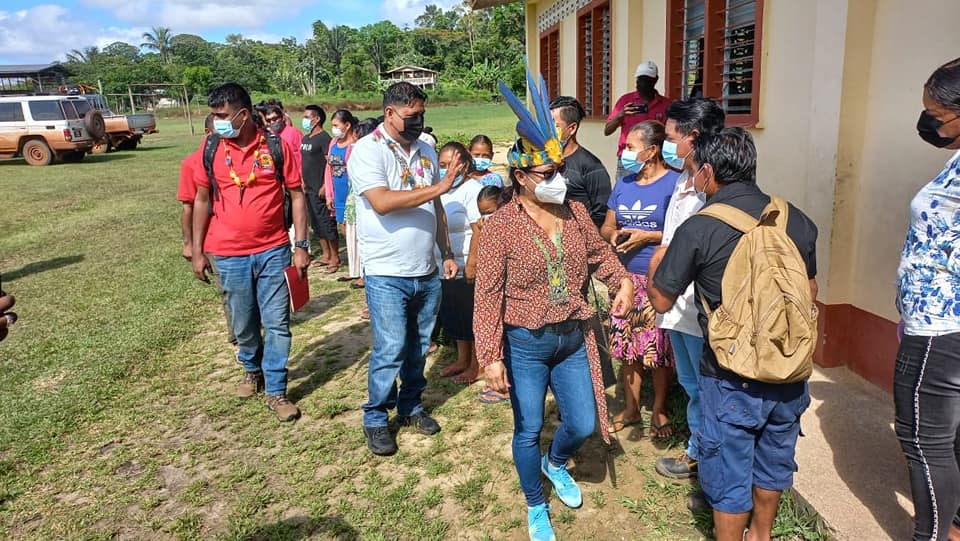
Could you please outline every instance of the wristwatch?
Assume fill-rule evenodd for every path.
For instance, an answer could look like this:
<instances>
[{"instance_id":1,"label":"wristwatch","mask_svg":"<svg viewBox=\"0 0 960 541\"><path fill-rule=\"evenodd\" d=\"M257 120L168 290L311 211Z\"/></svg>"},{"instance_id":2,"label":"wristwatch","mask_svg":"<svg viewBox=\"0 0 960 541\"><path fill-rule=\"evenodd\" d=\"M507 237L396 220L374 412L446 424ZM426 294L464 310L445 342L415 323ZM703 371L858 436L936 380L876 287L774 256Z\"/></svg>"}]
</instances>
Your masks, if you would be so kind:
<instances>
[{"instance_id":1,"label":"wristwatch","mask_svg":"<svg viewBox=\"0 0 960 541\"><path fill-rule=\"evenodd\" d=\"M308 252L309 254L310 248L310 244L309 240L301 240L299 241L295 241L294 244L294 248L299 248L304 250Z\"/></svg>"}]
</instances>

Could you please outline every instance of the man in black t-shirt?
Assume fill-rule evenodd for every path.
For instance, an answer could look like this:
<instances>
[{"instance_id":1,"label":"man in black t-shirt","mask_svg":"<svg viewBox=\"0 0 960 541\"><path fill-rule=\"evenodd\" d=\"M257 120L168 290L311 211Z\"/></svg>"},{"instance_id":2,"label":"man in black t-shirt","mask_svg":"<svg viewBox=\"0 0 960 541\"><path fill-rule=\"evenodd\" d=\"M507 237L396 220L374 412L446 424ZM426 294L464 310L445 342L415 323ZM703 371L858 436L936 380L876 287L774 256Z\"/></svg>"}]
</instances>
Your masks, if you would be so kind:
<instances>
[{"instance_id":1,"label":"man in black t-shirt","mask_svg":"<svg viewBox=\"0 0 960 541\"><path fill-rule=\"evenodd\" d=\"M596 227L599 228L605 220L608 200L611 193L611 184L609 175L606 169L598 158L579 144L576 135L585 113L580 103L574 97L560 96L551 101L550 106L551 112L564 145L564 175L567 180L567 199L581 202L586 206Z\"/></svg>"},{"instance_id":2,"label":"man in black t-shirt","mask_svg":"<svg viewBox=\"0 0 960 541\"><path fill-rule=\"evenodd\" d=\"M309 105L305 108L302 126L307 133L303 137L301 145L302 167L302 174L306 190L309 217L315 237L319 242L323 252L322 256L315 264L332 268L338 268L340 264L338 235L335 221L325 204L324 185L327 162L326 157L330 147L331 137L323 128L326 116L322 108L315 105Z\"/></svg>"},{"instance_id":3,"label":"man in black t-shirt","mask_svg":"<svg viewBox=\"0 0 960 541\"><path fill-rule=\"evenodd\" d=\"M699 390L703 416L696 436L699 453L699 480L708 502L714 509L717 540L741 539L752 509L751 535L745 538L769 538L781 492L791 486L796 466L794 459L800 416L809 404L807 383L770 384L747 379L720 367L712 348L703 349ZM668 311L692 281L695 285L699 324L709 345L708 319L701 301L701 295L715 311L721 304L721 282L728 261L742 234L718 219L700 214L689 217L678 229L669 246L657 250L651 259L648 290L651 305L660 313ZM694 189L707 196L707 206L722 203L739 209L758 219L770 199L756 184L756 150L750 134L741 128L727 128L714 135L702 134L693 141L695 172L692 179ZM816 298L816 225L803 213L791 204L788 213L787 232L805 262L813 298Z\"/></svg>"}]
</instances>

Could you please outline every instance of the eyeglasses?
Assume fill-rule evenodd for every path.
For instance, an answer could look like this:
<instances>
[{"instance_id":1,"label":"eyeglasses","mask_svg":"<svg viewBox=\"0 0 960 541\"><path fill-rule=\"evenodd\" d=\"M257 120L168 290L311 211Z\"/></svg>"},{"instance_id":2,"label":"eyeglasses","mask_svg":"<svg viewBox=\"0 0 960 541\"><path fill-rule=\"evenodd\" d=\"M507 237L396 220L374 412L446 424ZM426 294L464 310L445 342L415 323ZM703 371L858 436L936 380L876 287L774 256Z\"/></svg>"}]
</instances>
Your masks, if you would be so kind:
<instances>
[{"instance_id":1,"label":"eyeglasses","mask_svg":"<svg viewBox=\"0 0 960 541\"><path fill-rule=\"evenodd\" d=\"M563 174L565 170L566 164L562 164L552 169L547 171L537 171L530 169L524 171L524 173L530 176L538 176L541 180L553 177L557 173Z\"/></svg>"}]
</instances>

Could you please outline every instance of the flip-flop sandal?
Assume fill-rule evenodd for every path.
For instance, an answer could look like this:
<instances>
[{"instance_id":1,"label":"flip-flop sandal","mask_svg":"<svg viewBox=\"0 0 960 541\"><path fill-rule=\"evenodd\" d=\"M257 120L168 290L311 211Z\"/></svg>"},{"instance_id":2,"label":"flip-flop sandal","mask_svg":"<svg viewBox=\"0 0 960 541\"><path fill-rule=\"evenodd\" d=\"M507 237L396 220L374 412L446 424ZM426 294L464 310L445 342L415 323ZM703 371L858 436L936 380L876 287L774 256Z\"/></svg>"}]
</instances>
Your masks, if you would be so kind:
<instances>
[{"instance_id":1,"label":"flip-flop sandal","mask_svg":"<svg viewBox=\"0 0 960 541\"><path fill-rule=\"evenodd\" d=\"M342 277L335 278L337 282L346 282L353 281L359 279L359 277L342 276Z\"/></svg>"},{"instance_id":2,"label":"flip-flop sandal","mask_svg":"<svg viewBox=\"0 0 960 541\"><path fill-rule=\"evenodd\" d=\"M650 431L650 435L653 439L662 440L671 438L674 434L674 430L671 421L661 424L657 424L655 420L651 420Z\"/></svg>"},{"instance_id":3,"label":"flip-flop sandal","mask_svg":"<svg viewBox=\"0 0 960 541\"><path fill-rule=\"evenodd\" d=\"M335 267L331 265L330 265L321 271L322 272L326 274L334 274L340 271L340 264Z\"/></svg>"},{"instance_id":4,"label":"flip-flop sandal","mask_svg":"<svg viewBox=\"0 0 960 541\"><path fill-rule=\"evenodd\" d=\"M323 267L325 268L329 266L329 263L325 261L321 260L318 259L311 262L311 266L317 268Z\"/></svg>"},{"instance_id":5,"label":"flip-flop sandal","mask_svg":"<svg viewBox=\"0 0 960 541\"><path fill-rule=\"evenodd\" d=\"M353 283L349 285L350 289L364 289L366 285L362 284Z\"/></svg>"},{"instance_id":6,"label":"flip-flop sandal","mask_svg":"<svg viewBox=\"0 0 960 541\"><path fill-rule=\"evenodd\" d=\"M609 434L614 434L619 432L630 426L638 425L642 423L642 419L637 419L637 420L626 422L619 420L612 421L608 431Z\"/></svg>"},{"instance_id":7,"label":"flip-flop sandal","mask_svg":"<svg viewBox=\"0 0 960 541\"><path fill-rule=\"evenodd\" d=\"M509 397L501 395L502 394L496 392L491 389L486 389L480 393L479 397L479 401L484 404L494 404L510 400Z\"/></svg>"}]
</instances>

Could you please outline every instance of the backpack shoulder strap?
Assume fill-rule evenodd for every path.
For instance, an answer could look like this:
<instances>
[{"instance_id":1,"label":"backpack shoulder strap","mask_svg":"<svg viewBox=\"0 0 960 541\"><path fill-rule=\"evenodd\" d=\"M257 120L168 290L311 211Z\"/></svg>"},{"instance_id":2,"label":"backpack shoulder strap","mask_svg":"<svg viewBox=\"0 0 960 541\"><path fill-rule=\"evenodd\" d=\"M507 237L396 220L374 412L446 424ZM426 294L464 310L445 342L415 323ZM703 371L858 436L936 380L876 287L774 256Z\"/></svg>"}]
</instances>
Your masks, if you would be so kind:
<instances>
[{"instance_id":1,"label":"backpack shoulder strap","mask_svg":"<svg viewBox=\"0 0 960 541\"><path fill-rule=\"evenodd\" d=\"M710 204L700 210L698 214L712 217L721 221L743 233L746 233L754 229L759 225L760 221L743 211L732 206L724 204Z\"/></svg>"},{"instance_id":2,"label":"backpack shoulder strap","mask_svg":"<svg viewBox=\"0 0 960 541\"><path fill-rule=\"evenodd\" d=\"M789 218L789 204L783 199L777 196L772 196L769 204L764 208L760 222L765 223L773 219L775 227L786 232L787 223Z\"/></svg>"},{"instance_id":3,"label":"backpack shoulder strap","mask_svg":"<svg viewBox=\"0 0 960 541\"><path fill-rule=\"evenodd\" d=\"M285 160L284 150L281 139L278 135L268 133L266 137L267 141L268 149L275 165L275 177L282 185L285 181L284 174L284 158Z\"/></svg>"},{"instance_id":4,"label":"backpack shoulder strap","mask_svg":"<svg viewBox=\"0 0 960 541\"><path fill-rule=\"evenodd\" d=\"M218 188L214 173L213 164L217 149L220 142L220 136L214 133L206 136L203 147L202 154L202 160L204 169L210 183L210 200L211 202L218 197Z\"/></svg>"}]
</instances>

